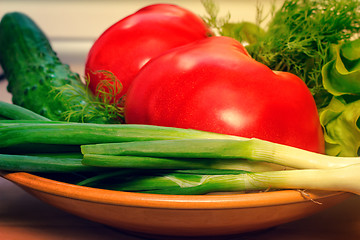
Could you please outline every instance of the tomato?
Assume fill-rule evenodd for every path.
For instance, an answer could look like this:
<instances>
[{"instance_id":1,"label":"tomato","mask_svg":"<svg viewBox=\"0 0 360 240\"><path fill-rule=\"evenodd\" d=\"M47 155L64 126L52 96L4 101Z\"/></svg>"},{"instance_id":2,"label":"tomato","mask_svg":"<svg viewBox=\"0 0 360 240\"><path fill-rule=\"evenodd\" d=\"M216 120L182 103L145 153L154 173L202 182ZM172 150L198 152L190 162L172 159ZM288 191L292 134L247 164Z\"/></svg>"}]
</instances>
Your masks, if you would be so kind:
<instances>
[{"instance_id":1,"label":"tomato","mask_svg":"<svg viewBox=\"0 0 360 240\"><path fill-rule=\"evenodd\" d=\"M282 72L275 72L250 57L245 49L240 43L233 39L225 37L212 37L174 49L149 61L137 75L128 91L125 106L125 119L128 124L145 124L196 129L234 135L251 138L253 137L288 145L320 153L324 152L324 140L316 106L312 95L302 80L293 74Z\"/></svg>"},{"instance_id":2,"label":"tomato","mask_svg":"<svg viewBox=\"0 0 360 240\"><path fill-rule=\"evenodd\" d=\"M143 8L112 25L95 41L88 54L85 67L85 75L89 80L89 87L93 93L97 93L115 91L112 95L116 95L117 100L125 94L133 78L147 61L156 56L170 49L195 41L206 38L212 34L212 32L200 17L185 9L175 5L167 4L155 4Z\"/></svg>"}]
</instances>

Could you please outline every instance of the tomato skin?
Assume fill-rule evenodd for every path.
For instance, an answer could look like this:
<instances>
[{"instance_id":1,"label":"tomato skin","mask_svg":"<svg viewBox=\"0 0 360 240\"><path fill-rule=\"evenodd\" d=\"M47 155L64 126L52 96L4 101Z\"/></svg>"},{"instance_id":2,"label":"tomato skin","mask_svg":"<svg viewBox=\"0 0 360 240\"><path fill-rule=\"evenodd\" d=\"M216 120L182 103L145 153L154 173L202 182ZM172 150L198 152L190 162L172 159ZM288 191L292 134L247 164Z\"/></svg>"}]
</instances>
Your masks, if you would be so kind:
<instances>
[{"instance_id":1,"label":"tomato skin","mask_svg":"<svg viewBox=\"0 0 360 240\"><path fill-rule=\"evenodd\" d=\"M90 80L89 87L93 93L97 93L101 90L108 92L106 85L108 83L103 84L101 80L107 79L111 84L115 84L117 89L121 89L116 98L118 99L125 94L133 78L145 63L150 59L170 49L202 39L212 35L211 31L201 18L189 11L178 6L169 4L154 4L143 8L112 25L96 40L88 54L85 67L85 74ZM109 71L117 78L117 82L104 75L101 71ZM103 87L105 89L96 89Z\"/></svg>"},{"instance_id":2,"label":"tomato skin","mask_svg":"<svg viewBox=\"0 0 360 240\"><path fill-rule=\"evenodd\" d=\"M133 124L147 124L174 127L189 128L248 137L253 137L288 145L320 153L324 153L324 139L315 103L311 94L302 80L293 74L282 72L274 72L264 65L252 59L241 44L234 39L223 37L213 37L174 49L148 62L138 74L128 91L125 107L125 122Z\"/></svg>"}]
</instances>

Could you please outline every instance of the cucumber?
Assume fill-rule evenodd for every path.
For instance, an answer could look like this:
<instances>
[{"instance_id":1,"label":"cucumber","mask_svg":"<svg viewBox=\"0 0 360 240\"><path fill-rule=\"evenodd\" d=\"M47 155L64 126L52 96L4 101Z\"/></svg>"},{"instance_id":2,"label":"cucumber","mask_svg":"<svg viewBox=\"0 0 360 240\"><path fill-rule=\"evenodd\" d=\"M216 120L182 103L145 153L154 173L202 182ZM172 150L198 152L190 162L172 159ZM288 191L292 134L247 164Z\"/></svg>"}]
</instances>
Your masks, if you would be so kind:
<instances>
[{"instance_id":1,"label":"cucumber","mask_svg":"<svg viewBox=\"0 0 360 240\"><path fill-rule=\"evenodd\" d=\"M108 116L106 112L95 101L95 99L88 90L78 74L71 71L69 65L62 63L55 52L52 48L48 39L44 33L32 19L23 13L17 12L11 12L4 15L0 23L0 63L4 71L8 82L8 90L12 95L12 100L14 104L21 106L45 117L51 120L78 122L109 123L113 123L120 120Z\"/></svg>"}]
</instances>

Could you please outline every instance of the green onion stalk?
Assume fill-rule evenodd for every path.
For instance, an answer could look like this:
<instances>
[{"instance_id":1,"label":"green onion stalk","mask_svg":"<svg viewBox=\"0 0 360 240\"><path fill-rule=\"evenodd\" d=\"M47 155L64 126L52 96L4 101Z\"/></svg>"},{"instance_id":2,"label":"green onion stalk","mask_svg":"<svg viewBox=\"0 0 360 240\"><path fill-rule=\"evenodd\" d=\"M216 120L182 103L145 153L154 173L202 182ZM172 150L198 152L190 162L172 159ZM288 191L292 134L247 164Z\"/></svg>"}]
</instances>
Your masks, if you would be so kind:
<instances>
[{"instance_id":1,"label":"green onion stalk","mask_svg":"<svg viewBox=\"0 0 360 240\"><path fill-rule=\"evenodd\" d=\"M311 189L335 191L345 191L357 194L360 194L360 187L359 183L360 179L360 163L341 168L327 169L286 170L288 171L274 171L251 173L245 173L234 175L206 175L198 176L197 181L188 181L188 176L176 177L166 176L161 179L172 182L173 186L160 187L156 189L142 190L145 192L163 194L203 194L211 192L234 191L264 190L275 189ZM139 181L127 186L120 190L132 190L130 186L139 186L150 185L160 180L150 178L143 182Z\"/></svg>"},{"instance_id":2,"label":"green onion stalk","mask_svg":"<svg viewBox=\"0 0 360 240\"><path fill-rule=\"evenodd\" d=\"M0 120L0 169L10 171L55 172L69 173L78 172L93 172L92 177L81 184L120 190L153 193L182 194L202 194L215 191L233 191L275 189L318 189L336 191L346 191L359 194L360 157L338 157L325 155L253 138L245 138L228 135L185 129L140 125L111 124L107 125L84 123L49 122L43 119L36 120ZM29 151L33 148L38 152L32 153L7 153L7 151L19 150L19 147ZM52 153L41 153L41 148L52 146ZM106 180L107 184L101 184Z\"/></svg>"},{"instance_id":3,"label":"green onion stalk","mask_svg":"<svg viewBox=\"0 0 360 240\"><path fill-rule=\"evenodd\" d=\"M342 167L358 163L360 163L360 157L336 157L312 152L293 147L254 138L250 139L187 139L173 140L145 141L101 144L87 145L80 146L84 155L83 164L96 165L97 160L101 166L108 166L115 167L120 166L121 162L133 157L135 161L144 157L144 162L149 158L155 164L161 163L167 161L178 161L183 159L184 165L190 160L193 165L202 164L202 161L207 161L211 164L217 165L219 169L223 161L225 165L231 163L235 167L236 163L244 159L271 163L298 169L322 169Z\"/></svg>"},{"instance_id":4,"label":"green onion stalk","mask_svg":"<svg viewBox=\"0 0 360 240\"><path fill-rule=\"evenodd\" d=\"M173 172L163 175L144 176L118 183L109 187L116 190L166 194L201 194L220 191L239 191L277 189L315 189L337 191L348 191L356 194L360 193L359 177L360 169L360 157L337 157L325 155L253 138L254 139L192 139L148 141L86 145L80 146L84 155L83 165L110 167L120 167L148 169L170 169L189 168L242 169L235 164L245 161L264 162L284 167L284 169L277 169L255 172L249 172L245 171L237 174L216 174L210 175L205 173L193 175Z\"/></svg>"},{"instance_id":5,"label":"green onion stalk","mask_svg":"<svg viewBox=\"0 0 360 240\"><path fill-rule=\"evenodd\" d=\"M284 189L307 189L337 191L344 191L356 194L360 194L360 187L359 183L360 179L360 164L355 164L340 168L322 169L287 170L277 171L255 172L240 171L227 173L221 172L212 172L207 169L202 169L202 172L197 173L185 172L178 170L162 174L158 172L147 175L137 174L129 178L115 179L116 174L101 174L92 178L82 181L79 185L110 189L112 190L137 192L159 194L186 195L194 195L216 192L265 191Z\"/></svg>"}]
</instances>

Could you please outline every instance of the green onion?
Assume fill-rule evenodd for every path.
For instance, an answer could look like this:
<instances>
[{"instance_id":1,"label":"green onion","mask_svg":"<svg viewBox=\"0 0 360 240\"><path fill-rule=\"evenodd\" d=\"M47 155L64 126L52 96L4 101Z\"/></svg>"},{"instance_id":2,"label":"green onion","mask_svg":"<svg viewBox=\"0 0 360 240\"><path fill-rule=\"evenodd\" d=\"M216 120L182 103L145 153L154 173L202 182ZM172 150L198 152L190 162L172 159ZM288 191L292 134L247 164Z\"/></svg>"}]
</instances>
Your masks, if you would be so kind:
<instances>
[{"instance_id":1,"label":"green onion","mask_svg":"<svg viewBox=\"0 0 360 240\"><path fill-rule=\"evenodd\" d=\"M56 121L38 120L31 120L33 119L27 120L20 120L2 119L4 120L0 120L0 127L2 128L14 126L20 126L24 124L39 124L43 123L48 124L54 123L57 124L61 123L65 123L67 122L60 121Z\"/></svg>"},{"instance_id":2,"label":"green onion","mask_svg":"<svg viewBox=\"0 0 360 240\"><path fill-rule=\"evenodd\" d=\"M31 111L20 106L13 104L8 103L1 101L0 102L0 116L4 119L24 120L40 120L49 121L51 120Z\"/></svg>"},{"instance_id":3,"label":"green onion","mask_svg":"<svg viewBox=\"0 0 360 240\"><path fill-rule=\"evenodd\" d=\"M82 163L85 165L104 167L131 168L150 169L194 169L205 168L210 163L206 161L196 161L180 159L172 158L161 158L141 156L121 156L103 155L89 154L85 154Z\"/></svg>"},{"instance_id":4,"label":"green onion","mask_svg":"<svg viewBox=\"0 0 360 240\"><path fill-rule=\"evenodd\" d=\"M206 179L214 177L212 178L223 176L232 176L230 175L206 175L184 174L171 173L163 176L151 176L137 177L132 180L118 184L110 185L109 186L112 190L131 191L142 192L146 191L147 192L167 191L171 190L171 194L177 194L191 191L193 193L199 194L203 194L215 190L216 182L214 181L210 184L211 190L207 187ZM227 182L223 182L218 186L223 185L222 189L226 188L230 186ZM206 187L208 191L203 191Z\"/></svg>"},{"instance_id":5,"label":"green onion","mask_svg":"<svg viewBox=\"0 0 360 240\"><path fill-rule=\"evenodd\" d=\"M42 120L18 121L10 122L5 120L0 122L0 150L9 149L15 150L20 146L34 147L55 146L65 150L65 146L72 146L83 152L75 154L57 154L18 155L0 154L0 169L9 171L52 172L70 173L83 171L88 172L94 171L91 177L78 184L83 185L98 186L111 189L150 193L183 194L202 194L212 192L276 189L316 189L336 191L345 191L360 194L360 187L355 186L359 180L360 164L360 157L332 157L258 139L252 139L193 130L143 125L109 125L81 123L46 122ZM156 169L150 173L147 169ZM102 184L110 182L108 186Z\"/></svg>"},{"instance_id":6,"label":"green onion","mask_svg":"<svg viewBox=\"0 0 360 240\"><path fill-rule=\"evenodd\" d=\"M144 169L204 169L202 168L211 169L225 169L242 170L259 172L260 171L266 171L283 170L288 168L279 165L263 162L258 162L241 159L202 159L180 158L174 158L138 156L116 156L112 155L90 154L84 154L83 157L82 164L92 166L102 167L121 168Z\"/></svg>"},{"instance_id":7,"label":"green onion","mask_svg":"<svg viewBox=\"0 0 360 240\"><path fill-rule=\"evenodd\" d=\"M139 171L139 170L126 169L122 169L120 170L116 170L109 172L101 173L91 177L89 177L77 183L76 184L80 186L94 186L98 185L101 181L109 179L112 181L110 182L114 182L114 178L123 178L129 175L137 175Z\"/></svg>"},{"instance_id":8,"label":"green onion","mask_svg":"<svg viewBox=\"0 0 360 240\"><path fill-rule=\"evenodd\" d=\"M117 124L102 124L80 123L63 123L40 123L36 124L32 123L27 124L25 123L17 125L4 127L0 124L0 148L12 146L24 143L68 144L69 145L75 145L101 143L132 141L143 141L167 139L221 138L230 139L242 139L239 137L195 130L145 125Z\"/></svg>"},{"instance_id":9,"label":"green onion","mask_svg":"<svg viewBox=\"0 0 360 240\"><path fill-rule=\"evenodd\" d=\"M82 156L81 154L63 154L25 155L16 155L0 154L0 170L13 171L40 172L68 172L93 171L99 171L99 168L87 166L81 164Z\"/></svg>"},{"instance_id":10,"label":"green onion","mask_svg":"<svg viewBox=\"0 0 360 240\"><path fill-rule=\"evenodd\" d=\"M284 171L276 171L253 173L249 173L245 172L240 174L218 175L200 175L178 174L171 174L163 176L152 176L145 178L138 178L131 181L116 185L111 188L116 190L131 191L137 191L146 193L187 195L192 194L204 194L214 192L230 192L261 190L294 189L310 189L336 191L345 191L357 194L360 194L360 186L358 183L360 180L360 163L341 168L323 169L288 170Z\"/></svg>"},{"instance_id":11,"label":"green onion","mask_svg":"<svg viewBox=\"0 0 360 240\"><path fill-rule=\"evenodd\" d=\"M168 181L172 178L181 177L185 176L187 182L192 178L197 181L200 175L229 175L246 173L247 171L238 170L216 169L207 169L185 170L162 170L154 172L152 171L146 171L132 170L127 169L106 173L100 174L89 178L78 183L78 185L98 187L115 190L130 191L144 191L149 190L160 189L178 186L177 181Z\"/></svg>"},{"instance_id":12,"label":"green onion","mask_svg":"<svg viewBox=\"0 0 360 240\"><path fill-rule=\"evenodd\" d=\"M231 139L191 139L169 140L138 142L111 143L107 144L83 145L81 148L86 164L92 165L91 161L95 161L95 157L110 155L125 156L139 156L157 158L174 158L190 158L194 164L200 161L194 159L233 159L236 161L242 161L239 159L247 159L255 161L264 161L294 168L313 168L317 169L328 168L341 167L353 164L360 163L360 158L356 157L337 157L320 154L284 145L274 143L258 139L248 139L242 138L241 140ZM117 161L115 157L109 156L106 164L113 166L110 161ZM157 165L157 163L154 158L154 164ZM93 157L88 159L88 155ZM235 163L232 167L236 167Z\"/></svg>"}]
</instances>

